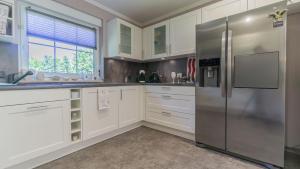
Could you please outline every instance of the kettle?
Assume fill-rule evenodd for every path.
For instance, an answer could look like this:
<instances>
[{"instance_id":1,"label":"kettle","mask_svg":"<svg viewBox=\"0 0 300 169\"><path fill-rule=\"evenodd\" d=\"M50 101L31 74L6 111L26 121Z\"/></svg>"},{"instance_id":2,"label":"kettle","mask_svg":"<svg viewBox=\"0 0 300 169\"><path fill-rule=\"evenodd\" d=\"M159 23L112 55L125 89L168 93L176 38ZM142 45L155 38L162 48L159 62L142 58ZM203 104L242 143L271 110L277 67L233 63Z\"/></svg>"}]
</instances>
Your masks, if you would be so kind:
<instances>
[{"instance_id":1,"label":"kettle","mask_svg":"<svg viewBox=\"0 0 300 169\"><path fill-rule=\"evenodd\" d=\"M146 82L145 71L146 70L140 70L139 73L138 78L138 82L141 83L145 83Z\"/></svg>"},{"instance_id":2,"label":"kettle","mask_svg":"<svg viewBox=\"0 0 300 169\"><path fill-rule=\"evenodd\" d=\"M160 79L158 73L157 72L153 72L150 76L149 78L149 82L152 83L160 83Z\"/></svg>"}]
</instances>

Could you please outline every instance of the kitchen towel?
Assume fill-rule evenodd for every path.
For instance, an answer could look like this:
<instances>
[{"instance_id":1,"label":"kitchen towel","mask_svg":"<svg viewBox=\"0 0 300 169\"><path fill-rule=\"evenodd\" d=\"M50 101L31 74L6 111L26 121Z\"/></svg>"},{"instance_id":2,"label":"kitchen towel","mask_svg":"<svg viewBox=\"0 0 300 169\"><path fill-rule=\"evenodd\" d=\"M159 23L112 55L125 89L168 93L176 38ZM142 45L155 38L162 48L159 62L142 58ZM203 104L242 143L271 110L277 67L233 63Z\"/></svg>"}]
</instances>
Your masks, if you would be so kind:
<instances>
[{"instance_id":1,"label":"kitchen towel","mask_svg":"<svg viewBox=\"0 0 300 169\"><path fill-rule=\"evenodd\" d=\"M189 57L187 63L188 64L187 67L187 76L189 80L189 81L193 82L195 81L196 71L196 61L195 57Z\"/></svg>"},{"instance_id":2,"label":"kitchen towel","mask_svg":"<svg viewBox=\"0 0 300 169\"><path fill-rule=\"evenodd\" d=\"M111 108L110 107L109 92L109 91L101 89L98 89L98 110L101 111L107 109Z\"/></svg>"}]
</instances>

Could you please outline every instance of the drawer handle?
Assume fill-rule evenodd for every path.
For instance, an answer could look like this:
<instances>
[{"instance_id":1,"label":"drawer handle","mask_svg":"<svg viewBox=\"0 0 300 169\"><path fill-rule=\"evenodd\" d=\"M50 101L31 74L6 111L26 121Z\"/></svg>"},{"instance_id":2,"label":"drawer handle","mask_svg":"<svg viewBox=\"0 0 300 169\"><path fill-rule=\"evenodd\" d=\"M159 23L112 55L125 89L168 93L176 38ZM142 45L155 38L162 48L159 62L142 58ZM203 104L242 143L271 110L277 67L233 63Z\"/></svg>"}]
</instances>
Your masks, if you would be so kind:
<instances>
[{"instance_id":1,"label":"drawer handle","mask_svg":"<svg viewBox=\"0 0 300 169\"><path fill-rule=\"evenodd\" d=\"M160 112L164 115L167 116L172 116L172 114L168 112L162 111L164 112Z\"/></svg>"},{"instance_id":2,"label":"drawer handle","mask_svg":"<svg viewBox=\"0 0 300 169\"><path fill-rule=\"evenodd\" d=\"M171 90L171 87L162 87L162 89L167 90Z\"/></svg>"},{"instance_id":3,"label":"drawer handle","mask_svg":"<svg viewBox=\"0 0 300 169\"><path fill-rule=\"evenodd\" d=\"M44 109L49 107L47 106L36 106L34 107L28 107L27 110L31 110Z\"/></svg>"},{"instance_id":4,"label":"drawer handle","mask_svg":"<svg viewBox=\"0 0 300 169\"><path fill-rule=\"evenodd\" d=\"M172 97L168 95L162 95L163 98L171 99Z\"/></svg>"},{"instance_id":5,"label":"drawer handle","mask_svg":"<svg viewBox=\"0 0 300 169\"><path fill-rule=\"evenodd\" d=\"M48 110L53 108L57 108L56 107L42 106L37 106L33 107L29 107L25 109L27 110L19 112L13 112L8 114L10 114L14 115L21 114L28 114L38 111Z\"/></svg>"}]
</instances>

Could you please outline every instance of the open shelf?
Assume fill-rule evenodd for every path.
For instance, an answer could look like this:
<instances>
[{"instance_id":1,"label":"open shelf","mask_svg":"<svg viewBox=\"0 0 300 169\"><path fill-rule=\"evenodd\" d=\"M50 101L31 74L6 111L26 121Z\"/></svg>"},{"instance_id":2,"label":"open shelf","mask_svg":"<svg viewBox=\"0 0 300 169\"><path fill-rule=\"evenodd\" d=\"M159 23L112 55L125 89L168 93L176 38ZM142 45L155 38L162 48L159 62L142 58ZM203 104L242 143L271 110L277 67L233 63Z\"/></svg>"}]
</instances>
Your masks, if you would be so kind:
<instances>
[{"instance_id":1,"label":"open shelf","mask_svg":"<svg viewBox=\"0 0 300 169\"><path fill-rule=\"evenodd\" d=\"M76 98L72 99L71 97L71 101L81 100L79 99L81 98Z\"/></svg>"},{"instance_id":2,"label":"open shelf","mask_svg":"<svg viewBox=\"0 0 300 169\"><path fill-rule=\"evenodd\" d=\"M81 115L80 108L79 110L73 111L71 111L71 120L72 122L77 120L81 120Z\"/></svg>"},{"instance_id":3,"label":"open shelf","mask_svg":"<svg viewBox=\"0 0 300 169\"><path fill-rule=\"evenodd\" d=\"M75 143L76 142L80 142L81 140L81 132L80 131L78 132L72 133L71 136L71 141Z\"/></svg>"},{"instance_id":4,"label":"open shelf","mask_svg":"<svg viewBox=\"0 0 300 169\"><path fill-rule=\"evenodd\" d=\"M72 110L76 109L80 109L81 105L80 106L80 102L81 104L80 99L76 99L78 100L71 100L71 108Z\"/></svg>"},{"instance_id":5,"label":"open shelf","mask_svg":"<svg viewBox=\"0 0 300 169\"><path fill-rule=\"evenodd\" d=\"M71 140L72 144L76 143L81 141L82 133L82 122L81 117L82 119L81 108L81 89L70 89L70 101L71 109L70 113L71 123Z\"/></svg>"},{"instance_id":6,"label":"open shelf","mask_svg":"<svg viewBox=\"0 0 300 169\"><path fill-rule=\"evenodd\" d=\"M72 112L80 111L82 109L78 108L72 108L71 111Z\"/></svg>"},{"instance_id":7,"label":"open shelf","mask_svg":"<svg viewBox=\"0 0 300 169\"><path fill-rule=\"evenodd\" d=\"M71 89L71 100L76 100L80 99L80 89Z\"/></svg>"},{"instance_id":8,"label":"open shelf","mask_svg":"<svg viewBox=\"0 0 300 169\"><path fill-rule=\"evenodd\" d=\"M72 122L71 125L71 130L74 131L72 130L77 130L81 129L81 121L75 121L77 122Z\"/></svg>"},{"instance_id":9,"label":"open shelf","mask_svg":"<svg viewBox=\"0 0 300 169\"><path fill-rule=\"evenodd\" d=\"M77 129L75 130L71 130L71 132L72 134L81 132L81 129Z\"/></svg>"},{"instance_id":10,"label":"open shelf","mask_svg":"<svg viewBox=\"0 0 300 169\"><path fill-rule=\"evenodd\" d=\"M71 120L71 123L78 122L82 121L80 120L82 119L74 119L76 120Z\"/></svg>"}]
</instances>

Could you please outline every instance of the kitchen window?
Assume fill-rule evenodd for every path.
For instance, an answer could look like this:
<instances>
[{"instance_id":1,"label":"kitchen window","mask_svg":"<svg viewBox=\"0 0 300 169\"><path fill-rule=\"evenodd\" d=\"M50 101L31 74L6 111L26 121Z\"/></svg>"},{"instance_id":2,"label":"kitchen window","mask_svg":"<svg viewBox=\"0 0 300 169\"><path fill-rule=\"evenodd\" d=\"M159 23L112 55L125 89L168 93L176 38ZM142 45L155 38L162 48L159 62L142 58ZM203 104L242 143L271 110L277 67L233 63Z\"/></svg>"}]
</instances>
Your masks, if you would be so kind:
<instances>
[{"instance_id":1,"label":"kitchen window","mask_svg":"<svg viewBox=\"0 0 300 169\"><path fill-rule=\"evenodd\" d=\"M37 8L39 7L31 7L26 6L23 11L26 17L24 17L22 22L24 29L21 35L22 46L23 46L21 53L21 62L22 69L34 70L38 72L42 72L46 75L52 76L52 74L56 74L65 76L72 75L92 75L91 77L102 78L99 74L103 68L100 63L99 36L101 30L99 26L88 24L83 21L77 20L71 17L69 18L65 15L48 10Z\"/></svg>"}]
</instances>

